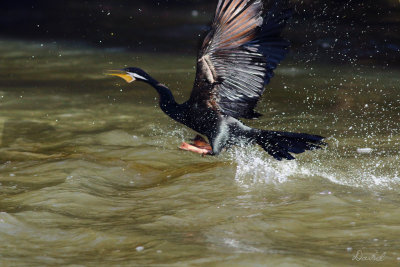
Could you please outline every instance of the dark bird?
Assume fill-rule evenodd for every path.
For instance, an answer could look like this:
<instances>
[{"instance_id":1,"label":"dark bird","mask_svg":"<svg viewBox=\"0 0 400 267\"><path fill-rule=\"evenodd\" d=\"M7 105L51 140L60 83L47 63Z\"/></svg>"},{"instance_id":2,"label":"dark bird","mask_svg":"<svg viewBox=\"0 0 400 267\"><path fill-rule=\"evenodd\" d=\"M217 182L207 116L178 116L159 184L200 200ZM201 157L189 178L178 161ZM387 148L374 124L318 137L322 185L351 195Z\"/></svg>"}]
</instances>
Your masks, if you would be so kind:
<instances>
[{"instance_id":1,"label":"dark bird","mask_svg":"<svg viewBox=\"0 0 400 267\"><path fill-rule=\"evenodd\" d=\"M157 90L160 98L159 103L162 110L174 120L183 124L204 136L208 138L209 144L200 136L195 137L194 144L183 143L180 148L202 154L217 155L224 149L236 144L257 144L277 160L287 159L294 160L292 153L297 154L310 150L321 148L324 144L321 136L298 133L271 131L251 128L241 123L240 118L253 119L262 115L253 110L273 75L273 71L288 52L289 43L281 37L281 33L292 13L291 10L279 8L279 4L275 4L268 12L264 12L262 0L219 0L211 29L205 38L198 55L196 76L193 89L189 100L182 104L176 103L174 97L169 89L139 68L127 68L121 71L112 71L108 74L123 78L129 83L136 80L146 82Z\"/></svg>"}]
</instances>

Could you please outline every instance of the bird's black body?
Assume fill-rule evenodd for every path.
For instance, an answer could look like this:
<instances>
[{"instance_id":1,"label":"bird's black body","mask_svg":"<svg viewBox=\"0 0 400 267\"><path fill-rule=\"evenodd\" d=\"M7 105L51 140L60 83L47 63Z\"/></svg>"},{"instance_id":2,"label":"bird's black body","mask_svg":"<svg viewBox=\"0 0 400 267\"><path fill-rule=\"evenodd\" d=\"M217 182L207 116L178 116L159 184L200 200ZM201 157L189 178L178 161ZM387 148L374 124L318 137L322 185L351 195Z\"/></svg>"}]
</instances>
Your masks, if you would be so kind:
<instances>
[{"instance_id":1,"label":"bird's black body","mask_svg":"<svg viewBox=\"0 0 400 267\"><path fill-rule=\"evenodd\" d=\"M127 74L119 75L129 82L136 80L144 81L156 89L160 97L160 107L168 116L207 137L213 150L208 153L218 155L223 148L239 143L250 144L258 144L276 159L295 159L290 153L298 154L308 150L319 148L324 144L321 136L296 133L269 131L251 128L243 124L238 118L255 118L261 115L253 110L265 89L265 86L273 76L273 71L286 54L288 49L288 42L279 36L291 14L291 10L281 10L277 1L269 12L264 12L261 0L219 0L216 13L211 30L204 41L198 57L196 78L192 93L188 101L182 104L176 102L170 90L139 68L131 68L123 69Z\"/></svg>"}]
</instances>

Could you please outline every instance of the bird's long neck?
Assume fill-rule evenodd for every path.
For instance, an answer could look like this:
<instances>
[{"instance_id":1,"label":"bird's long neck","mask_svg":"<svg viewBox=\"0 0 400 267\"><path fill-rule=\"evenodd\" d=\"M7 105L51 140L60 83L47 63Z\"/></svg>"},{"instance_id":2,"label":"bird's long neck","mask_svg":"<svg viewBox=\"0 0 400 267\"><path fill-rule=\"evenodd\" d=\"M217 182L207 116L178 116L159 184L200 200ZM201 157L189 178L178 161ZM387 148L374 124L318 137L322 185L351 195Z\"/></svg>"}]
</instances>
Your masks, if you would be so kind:
<instances>
[{"instance_id":1,"label":"bird's long neck","mask_svg":"<svg viewBox=\"0 0 400 267\"><path fill-rule=\"evenodd\" d=\"M174 119L177 119L179 112L180 105L176 103L176 102L172 93L169 88L165 86L166 85L160 83L156 80L149 76L148 79L147 83L154 87L158 93L160 98L159 101L160 106L163 111L168 115Z\"/></svg>"}]
</instances>

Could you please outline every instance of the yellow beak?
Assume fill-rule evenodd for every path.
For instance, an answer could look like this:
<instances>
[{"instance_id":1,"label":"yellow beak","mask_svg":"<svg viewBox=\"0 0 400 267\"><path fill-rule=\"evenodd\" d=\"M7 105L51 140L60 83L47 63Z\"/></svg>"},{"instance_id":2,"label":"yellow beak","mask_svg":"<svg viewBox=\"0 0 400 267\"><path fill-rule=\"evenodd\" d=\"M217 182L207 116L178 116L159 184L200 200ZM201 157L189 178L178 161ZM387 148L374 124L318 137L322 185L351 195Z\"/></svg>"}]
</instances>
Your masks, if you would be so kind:
<instances>
[{"instance_id":1,"label":"yellow beak","mask_svg":"<svg viewBox=\"0 0 400 267\"><path fill-rule=\"evenodd\" d=\"M108 71L107 71L106 75L115 76L119 77L123 79L127 82L130 83L136 80L135 78L128 74L124 71L118 70L110 70Z\"/></svg>"}]
</instances>

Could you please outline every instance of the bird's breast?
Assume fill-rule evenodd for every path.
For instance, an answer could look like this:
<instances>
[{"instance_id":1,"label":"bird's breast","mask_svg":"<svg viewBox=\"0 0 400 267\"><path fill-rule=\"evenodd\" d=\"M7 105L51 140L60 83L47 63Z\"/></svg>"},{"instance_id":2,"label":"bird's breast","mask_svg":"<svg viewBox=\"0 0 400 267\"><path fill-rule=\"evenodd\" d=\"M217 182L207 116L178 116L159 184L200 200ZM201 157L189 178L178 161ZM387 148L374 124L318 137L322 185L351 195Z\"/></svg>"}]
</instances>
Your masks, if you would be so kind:
<instances>
[{"instance_id":1,"label":"bird's breast","mask_svg":"<svg viewBox=\"0 0 400 267\"><path fill-rule=\"evenodd\" d=\"M201 108L199 108L194 105L188 107L184 112L180 113L176 120L181 123L194 130L204 135L209 136L211 132L215 131L217 127L218 121L218 114L212 110Z\"/></svg>"}]
</instances>

